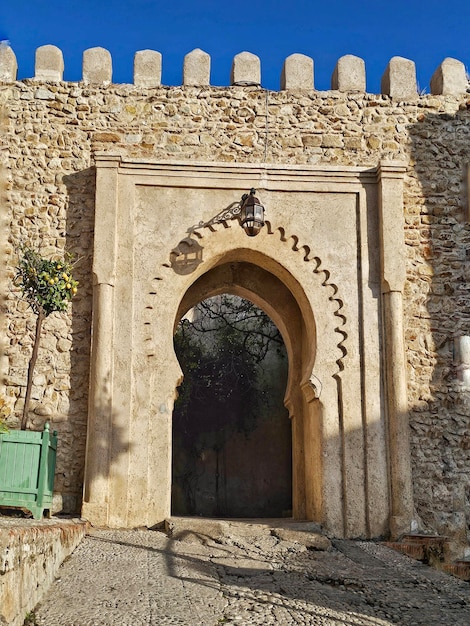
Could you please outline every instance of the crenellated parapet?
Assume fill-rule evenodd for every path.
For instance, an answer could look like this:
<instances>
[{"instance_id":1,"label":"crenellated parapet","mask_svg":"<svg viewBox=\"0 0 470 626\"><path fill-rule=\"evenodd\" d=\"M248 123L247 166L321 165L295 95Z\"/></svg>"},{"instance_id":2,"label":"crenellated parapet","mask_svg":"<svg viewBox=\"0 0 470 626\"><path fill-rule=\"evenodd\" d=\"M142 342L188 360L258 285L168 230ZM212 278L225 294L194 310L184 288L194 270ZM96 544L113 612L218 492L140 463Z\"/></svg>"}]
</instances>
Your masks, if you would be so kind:
<instances>
[{"instance_id":1,"label":"crenellated parapet","mask_svg":"<svg viewBox=\"0 0 470 626\"><path fill-rule=\"evenodd\" d=\"M408 100L418 97L415 62L396 56L391 59L384 72L381 83L381 93L398 100ZM446 58L435 71L430 82L431 93L435 95L451 95L458 96L466 93L469 84L464 64L456 59ZM364 59L351 55L345 55L338 60L331 79L331 89L343 92L362 93L366 92L366 69ZM280 76L280 90L314 90L314 60L304 54L293 54L285 59ZM108 50L100 47L86 49L83 54L82 79L83 83L106 86L112 83L112 58ZM161 86L162 56L159 52L151 50L137 51L134 58L134 85L143 88L152 88ZM54 45L45 45L36 49L35 74L33 78L38 81L49 82L59 82L63 80L64 65L62 51ZM261 63L259 57L246 51L238 54L233 59L230 77L230 86L261 86ZM187 86L210 86L211 56L200 49L195 49L184 57L182 85ZM0 82L9 83L17 80L17 62L13 50L7 46L0 46Z\"/></svg>"},{"instance_id":2,"label":"crenellated parapet","mask_svg":"<svg viewBox=\"0 0 470 626\"><path fill-rule=\"evenodd\" d=\"M16 57L13 51L10 47L6 46L0 46L0 81L5 82L12 82L16 80L17 72L17 62Z\"/></svg>"},{"instance_id":3,"label":"crenellated parapet","mask_svg":"<svg viewBox=\"0 0 470 626\"><path fill-rule=\"evenodd\" d=\"M84 51L83 55L82 74L83 83L87 84L108 85L112 83L112 61L111 54L106 49L99 47L95 47Z\"/></svg>"}]
</instances>

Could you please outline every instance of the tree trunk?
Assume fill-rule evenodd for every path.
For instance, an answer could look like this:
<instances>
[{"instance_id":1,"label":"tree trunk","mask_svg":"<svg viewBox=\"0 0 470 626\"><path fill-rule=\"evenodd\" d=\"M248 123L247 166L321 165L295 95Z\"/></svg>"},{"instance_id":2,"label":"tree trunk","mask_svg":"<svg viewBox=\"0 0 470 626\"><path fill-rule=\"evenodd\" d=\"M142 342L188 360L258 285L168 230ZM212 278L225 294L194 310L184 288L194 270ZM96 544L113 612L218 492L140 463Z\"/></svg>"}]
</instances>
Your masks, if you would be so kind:
<instances>
[{"instance_id":1,"label":"tree trunk","mask_svg":"<svg viewBox=\"0 0 470 626\"><path fill-rule=\"evenodd\" d=\"M41 310L37 316L35 338L33 350L29 365L25 401L21 425L21 430L25 430L27 424L29 407L33 381L33 376L39 348L42 323L46 316Z\"/></svg>"}]
</instances>

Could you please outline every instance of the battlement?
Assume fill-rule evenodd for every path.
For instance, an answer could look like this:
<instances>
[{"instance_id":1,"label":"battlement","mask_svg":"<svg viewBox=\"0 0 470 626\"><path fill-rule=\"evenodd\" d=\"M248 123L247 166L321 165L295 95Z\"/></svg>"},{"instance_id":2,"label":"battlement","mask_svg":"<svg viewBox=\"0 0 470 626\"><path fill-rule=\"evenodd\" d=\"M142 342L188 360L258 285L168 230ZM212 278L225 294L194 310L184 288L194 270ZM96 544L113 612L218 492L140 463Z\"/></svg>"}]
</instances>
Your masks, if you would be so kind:
<instances>
[{"instance_id":1,"label":"battlement","mask_svg":"<svg viewBox=\"0 0 470 626\"><path fill-rule=\"evenodd\" d=\"M398 56L391 59L384 72L381 83L381 93L400 100L408 100L419 97L415 65L413 61ZM430 81L430 94L459 96L467 92L469 85L464 63L452 58L446 58L435 71ZM364 93L366 89L366 72L364 59L351 55L345 55L338 60L331 79L331 89L343 92ZM286 58L281 72L280 90L314 90L314 60L302 54L293 54ZM112 83L112 57L107 49L96 47L83 51L82 81L86 84L107 86ZM134 86L142 88L153 88L161 86L162 54L152 50L143 50L135 53L134 62ZM62 51L54 45L44 45L36 49L34 80L46 82L59 82L63 80L64 65ZM230 86L261 86L261 63L259 57L249 52L242 52L234 57L231 70ZM210 86L211 56L199 48L185 55L183 67L183 86ZM17 61L13 50L7 46L0 46L0 82L11 83L17 80Z\"/></svg>"}]
</instances>

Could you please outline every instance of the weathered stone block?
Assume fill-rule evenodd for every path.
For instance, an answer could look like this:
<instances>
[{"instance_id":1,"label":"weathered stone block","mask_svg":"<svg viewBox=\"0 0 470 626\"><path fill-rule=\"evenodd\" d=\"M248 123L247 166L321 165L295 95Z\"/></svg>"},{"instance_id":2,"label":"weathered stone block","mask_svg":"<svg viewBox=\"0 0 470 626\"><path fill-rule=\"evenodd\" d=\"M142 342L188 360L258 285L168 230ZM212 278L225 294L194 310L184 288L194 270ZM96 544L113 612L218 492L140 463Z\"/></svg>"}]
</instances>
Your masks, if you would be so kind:
<instances>
[{"instance_id":1,"label":"weathered stone block","mask_svg":"<svg viewBox=\"0 0 470 626\"><path fill-rule=\"evenodd\" d=\"M96 132L98 133L94 133L93 138L94 141L106 142L112 142L110 143L118 142L122 139L121 138L119 134L110 132Z\"/></svg>"},{"instance_id":2,"label":"weathered stone block","mask_svg":"<svg viewBox=\"0 0 470 626\"><path fill-rule=\"evenodd\" d=\"M329 148L339 148L343 146L343 139L341 135L325 134L327 135L323 135L322 143L322 147Z\"/></svg>"},{"instance_id":3,"label":"weathered stone block","mask_svg":"<svg viewBox=\"0 0 470 626\"><path fill-rule=\"evenodd\" d=\"M365 63L363 59L353 55L345 55L339 59L334 70L331 81L331 89L343 92L366 92L366 82Z\"/></svg>"},{"instance_id":4,"label":"weathered stone block","mask_svg":"<svg viewBox=\"0 0 470 626\"><path fill-rule=\"evenodd\" d=\"M112 59L108 50L100 47L96 47L85 50L83 54L83 82L87 84L99 84L106 85L111 83L112 79Z\"/></svg>"},{"instance_id":5,"label":"weathered stone block","mask_svg":"<svg viewBox=\"0 0 470 626\"><path fill-rule=\"evenodd\" d=\"M57 82L63 80L64 62L62 52L58 47L51 45L44 45L36 49L35 64L35 79L37 80Z\"/></svg>"},{"instance_id":6,"label":"weathered stone block","mask_svg":"<svg viewBox=\"0 0 470 626\"><path fill-rule=\"evenodd\" d=\"M370 149L375 150L379 149L381 145L381 141L379 137L375 136L370 136L367 140L367 144Z\"/></svg>"},{"instance_id":7,"label":"weathered stone block","mask_svg":"<svg viewBox=\"0 0 470 626\"><path fill-rule=\"evenodd\" d=\"M446 58L435 71L431 79L430 85L432 94L439 95L461 95L466 93L468 82L466 74L465 65L461 62L452 58Z\"/></svg>"},{"instance_id":8,"label":"weathered stone block","mask_svg":"<svg viewBox=\"0 0 470 626\"><path fill-rule=\"evenodd\" d=\"M160 52L150 50L137 51L134 57L134 84L140 87L149 88L156 87L161 85L162 62L162 56Z\"/></svg>"},{"instance_id":9,"label":"weathered stone block","mask_svg":"<svg viewBox=\"0 0 470 626\"><path fill-rule=\"evenodd\" d=\"M305 546L310 549L319 550L331 550L331 544L330 540L319 532L305 531L301 529L276 528L272 530L272 534L280 540L290 542L295 542Z\"/></svg>"},{"instance_id":10,"label":"weathered stone block","mask_svg":"<svg viewBox=\"0 0 470 626\"><path fill-rule=\"evenodd\" d=\"M15 82L17 75L17 62L16 57L12 49L8 46L0 45L0 81L5 82Z\"/></svg>"},{"instance_id":11,"label":"weathered stone block","mask_svg":"<svg viewBox=\"0 0 470 626\"><path fill-rule=\"evenodd\" d=\"M261 70L259 57L249 52L243 52L236 55L233 60L231 72L231 85L261 85Z\"/></svg>"},{"instance_id":12,"label":"weathered stone block","mask_svg":"<svg viewBox=\"0 0 470 626\"><path fill-rule=\"evenodd\" d=\"M38 88L34 95L35 99L46 100L54 100L56 95L47 89L42 88Z\"/></svg>"},{"instance_id":13,"label":"weathered stone block","mask_svg":"<svg viewBox=\"0 0 470 626\"><path fill-rule=\"evenodd\" d=\"M381 90L383 94L388 95L395 99L405 100L417 97L417 87L415 63L410 60L396 56L391 59L382 77L381 86Z\"/></svg>"},{"instance_id":14,"label":"weathered stone block","mask_svg":"<svg viewBox=\"0 0 470 626\"><path fill-rule=\"evenodd\" d=\"M344 142L345 148L350 149L356 150L361 149L362 145L362 141L361 137L345 137Z\"/></svg>"},{"instance_id":15,"label":"weathered stone block","mask_svg":"<svg viewBox=\"0 0 470 626\"><path fill-rule=\"evenodd\" d=\"M210 84L210 70L211 60L210 55L200 49L196 49L186 55L184 59L183 74L183 85L206 86Z\"/></svg>"},{"instance_id":16,"label":"weathered stone block","mask_svg":"<svg viewBox=\"0 0 470 626\"><path fill-rule=\"evenodd\" d=\"M286 58L284 64L281 76L281 90L298 89L314 89L314 62L312 58L302 54L293 54Z\"/></svg>"},{"instance_id":17,"label":"weathered stone block","mask_svg":"<svg viewBox=\"0 0 470 626\"><path fill-rule=\"evenodd\" d=\"M304 146L304 147L308 148L313 147L318 147L322 145L322 135L318 134L316 135L304 135L302 138L302 142Z\"/></svg>"}]
</instances>

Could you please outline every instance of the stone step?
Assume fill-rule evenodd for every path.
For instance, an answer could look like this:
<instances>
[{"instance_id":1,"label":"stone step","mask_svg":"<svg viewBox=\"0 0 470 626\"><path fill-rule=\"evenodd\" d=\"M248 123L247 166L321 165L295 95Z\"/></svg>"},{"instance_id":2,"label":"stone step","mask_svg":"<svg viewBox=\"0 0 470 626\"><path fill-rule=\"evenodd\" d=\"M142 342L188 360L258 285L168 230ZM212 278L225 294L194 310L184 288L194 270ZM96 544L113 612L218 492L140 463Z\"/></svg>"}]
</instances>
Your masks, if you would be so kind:
<instances>
[{"instance_id":1,"label":"stone step","mask_svg":"<svg viewBox=\"0 0 470 626\"><path fill-rule=\"evenodd\" d=\"M464 560L458 560L451 563L443 565L442 569L448 573L462 580L466 581L470 581L470 561Z\"/></svg>"},{"instance_id":2,"label":"stone step","mask_svg":"<svg viewBox=\"0 0 470 626\"><path fill-rule=\"evenodd\" d=\"M424 561L425 557L425 550L423 545L419 543L415 543L407 542L409 543L395 542L385 542L385 545L410 557L416 560Z\"/></svg>"},{"instance_id":3,"label":"stone step","mask_svg":"<svg viewBox=\"0 0 470 626\"><path fill-rule=\"evenodd\" d=\"M417 544L430 547L444 547L448 540L447 538L439 535L415 534L407 534L402 537L402 542L404 543Z\"/></svg>"},{"instance_id":4,"label":"stone step","mask_svg":"<svg viewBox=\"0 0 470 626\"><path fill-rule=\"evenodd\" d=\"M227 519L184 517L172 517L165 520L165 531L170 538L183 541L206 544L211 541L221 543L241 541L246 542L258 540L263 537L274 536L280 540L299 543L310 549L325 550L331 549L331 541L321 533L319 525L313 522L292 520L284 518L280 519Z\"/></svg>"},{"instance_id":5,"label":"stone step","mask_svg":"<svg viewBox=\"0 0 470 626\"><path fill-rule=\"evenodd\" d=\"M449 548L448 538L437 535L411 534L403 536L400 542L388 542L386 545L410 557L431 565L436 565L445 561Z\"/></svg>"},{"instance_id":6,"label":"stone step","mask_svg":"<svg viewBox=\"0 0 470 626\"><path fill-rule=\"evenodd\" d=\"M434 535L426 535L410 534L403 537L401 541L397 542L386 542L385 545L424 563L446 572L456 577L466 581L470 581L470 560L457 560L450 563L446 562L449 549L449 543L446 537Z\"/></svg>"}]
</instances>

